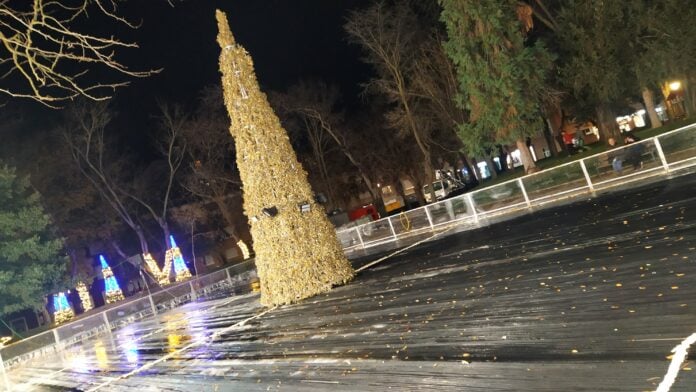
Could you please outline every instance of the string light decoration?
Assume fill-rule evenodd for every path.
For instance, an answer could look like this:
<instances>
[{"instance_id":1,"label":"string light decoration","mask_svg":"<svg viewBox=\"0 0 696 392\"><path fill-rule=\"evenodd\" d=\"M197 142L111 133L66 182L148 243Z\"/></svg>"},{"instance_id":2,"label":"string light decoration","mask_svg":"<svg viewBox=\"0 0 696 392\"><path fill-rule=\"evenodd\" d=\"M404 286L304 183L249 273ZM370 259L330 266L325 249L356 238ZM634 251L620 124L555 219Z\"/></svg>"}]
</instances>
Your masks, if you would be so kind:
<instances>
[{"instance_id":1,"label":"string light decoration","mask_svg":"<svg viewBox=\"0 0 696 392\"><path fill-rule=\"evenodd\" d=\"M107 304L113 303L124 299L124 296L116 279L111 269L107 263L103 255L99 255L105 286L105 297Z\"/></svg>"},{"instance_id":2,"label":"string light decoration","mask_svg":"<svg viewBox=\"0 0 696 392\"><path fill-rule=\"evenodd\" d=\"M241 240L239 240L236 245L239 247L242 253L243 259L246 260L250 257L250 253L247 245Z\"/></svg>"},{"instance_id":3,"label":"string light decoration","mask_svg":"<svg viewBox=\"0 0 696 392\"><path fill-rule=\"evenodd\" d=\"M66 295L62 291L57 294L53 294L54 320L56 324L61 324L66 322L72 319L75 315L73 310L69 304Z\"/></svg>"},{"instance_id":4,"label":"string light decoration","mask_svg":"<svg viewBox=\"0 0 696 392\"><path fill-rule=\"evenodd\" d=\"M164 280L166 279L168 285L168 274L163 277L163 270L161 270L156 262L150 253L146 253L142 256L147 267L150 271L155 279L162 285Z\"/></svg>"},{"instance_id":5,"label":"string light decoration","mask_svg":"<svg viewBox=\"0 0 696 392\"><path fill-rule=\"evenodd\" d=\"M271 306L295 302L330 290L332 286L346 283L354 276L354 272L339 243L333 227L327 218L323 207L316 203L305 172L292 149L287 132L282 127L257 82L252 59L243 47L236 43L224 13L218 10L216 14L218 29L217 41L221 48L220 65L225 104L232 121L230 132L235 141L237 164L243 185L244 211L249 218L256 257L256 264L261 283L261 304ZM303 213L297 206L308 201L310 209Z\"/></svg>"},{"instance_id":6,"label":"string light decoration","mask_svg":"<svg viewBox=\"0 0 696 392\"><path fill-rule=\"evenodd\" d=\"M79 282L76 286L76 290L80 299L84 313L94 308L94 306L86 284L83 282Z\"/></svg>"},{"instance_id":7,"label":"string light decoration","mask_svg":"<svg viewBox=\"0 0 696 392\"><path fill-rule=\"evenodd\" d=\"M183 256L172 235L171 234L169 238L171 247L167 252L171 252L171 258L173 262L174 271L175 275L175 281L178 282L191 278L192 276L183 258Z\"/></svg>"}]
</instances>

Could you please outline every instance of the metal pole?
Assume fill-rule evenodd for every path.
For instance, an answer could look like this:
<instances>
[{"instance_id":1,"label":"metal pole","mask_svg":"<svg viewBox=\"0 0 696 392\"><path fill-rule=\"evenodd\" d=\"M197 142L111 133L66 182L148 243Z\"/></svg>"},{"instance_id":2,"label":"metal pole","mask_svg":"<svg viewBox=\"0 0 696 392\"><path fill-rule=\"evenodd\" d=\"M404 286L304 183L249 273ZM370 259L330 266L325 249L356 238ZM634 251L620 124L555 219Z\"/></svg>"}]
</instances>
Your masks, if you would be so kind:
<instances>
[{"instance_id":1,"label":"metal pole","mask_svg":"<svg viewBox=\"0 0 696 392\"><path fill-rule=\"evenodd\" d=\"M191 292L191 301L195 301L197 298L196 292L192 281L189 281L189 284Z\"/></svg>"},{"instance_id":2,"label":"metal pole","mask_svg":"<svg viewBox=\"0 0 696 392\"><path fill-rule=\"evenodd\" d=\"M531 203L521 178L520 177L517 181L520 188L523 194L525 200L528 207L529 208L531 209Z\"/></svg>"},{"instance_id":3,"label":"metal pole","mask_svg":"<svg viewBox=\"0 0 696 392\"><path fill-rule=\"evenodd\" d=\"M148 295L148 298L150 303L151 309L153 313L153 316L155 316L159 313L157 313L157 309L151 294L150 292Z\"/></svg>"},{"instance_id":4,"label":"metal pole","mask_svg":"<svg viewBox=\"0 0 696 392\"><path fill-rule=\"evenodd\" d=\"M432 218L428 209L428 208L427 204L424 208L426 215L432 232L433 230L434 232L434 225L432 219Z\"/></svg>"},{"instance_id":5,"label":"metal pole","mask_svg":"<svg viewBox=\"0 0 696 392\"><path fill-rule=\"evenodd\" d=\"M474 219L474 220L477 225L479 223L479 219L475 204L472 197L471 193L467 193L466 195L466 199L468 206L472 212Z\"/></svg>"},{"instance_id":6,"label":"metal pole","mask_svg":"<svg viewBox=\"0 0 696 392\"><path fill-rule=\"evenodd\" d=\"M59 336L57 330L57 328L55 328L52 330L54 337L54 339L57 346L60 342Z\"/></svg>"},{"instance_id":7,"label":"metal pole","mask_svg":"<svg viewBox=\"0 0 696 392\"><path fill-rule=\"evenodd\" d=\"M111 330L109 321L105 310L104 312L103 310L102 315L107 331L109 331Z\"/></svg>"},{"instance_id":8,"label":"metal pole","mask_svg":"<svg viewBox=\"0 0 696 392\"><path fill-rule=\"evenodd\" d=\"M670 168L668 163L664 154L664 152L658 138L656 136L654 139L654 143L662 164L665 171L670 172Z\"/></svg>"},{"instance_id":9,"label":"metal pole","mask_svg":"<svg viewBox=\"0 0 696 392\"><path fill-rule=\"evenodd\" d=\"M227 277L228 282L230 286L230 287L234 285L233 284L231 276L229 270L229 268L226 268L225 270Z\"/></svg>"},{"instance_id":10,"label":"metal pole","mask_svg":"<svg viewBox=\"0 0 696 392\"><path fill-rule=\"evenodd\" d=\"M365 247L362 237L360 233L360 231L358 227L355 228L355 229L357 233L359 241L360 241L361 246L364 251Z\"/></svg>"},{"instance_id":11,"label":"metal pole","mask_svg":"<svg viewBox=\"0 0 696 392\"><path fill-rule=\"evenodd\" d=\"M9 392L11 391L9 378L8 377L5 370L3 360L0 352L0 373L2 373L2 377L5 387L6 391Z\"/></svg>"},{"instance_id":12,"label":"metal pole","mask_svg":"<svg viewBox=\"0 0 696 392\"><path fill-rule=\"evenodd\" d=\"M397 240L397 234L396 236L395 230L391 221L391 217L388 217L387 219L393 236L394 240Z\"/></svg>"},{"instance_id":13,"label":"metal pole","mask_svg":"<svg viewBox=\"0 0 696 392\"><path fill-rule=\"evenodd\" d=\"M148 296L151 307L153 313L153 317L157 315L157 310L152 297L149 285L147 282L146 276L143 273L142 266L139 271L140 273L141 278L142 278L148 293Z\"/></svg>"},{"instance_id":14,"label":"metal pole","mask_svg":"<svg viewBox=\"0 0 696 392\"><path fill-rule=\"evenodd\" d=\"M590 192L594 192L594 187L585 164L584 159L579 160L581 167L582 170L589 188Z\"/></svg>"}]
</instances>

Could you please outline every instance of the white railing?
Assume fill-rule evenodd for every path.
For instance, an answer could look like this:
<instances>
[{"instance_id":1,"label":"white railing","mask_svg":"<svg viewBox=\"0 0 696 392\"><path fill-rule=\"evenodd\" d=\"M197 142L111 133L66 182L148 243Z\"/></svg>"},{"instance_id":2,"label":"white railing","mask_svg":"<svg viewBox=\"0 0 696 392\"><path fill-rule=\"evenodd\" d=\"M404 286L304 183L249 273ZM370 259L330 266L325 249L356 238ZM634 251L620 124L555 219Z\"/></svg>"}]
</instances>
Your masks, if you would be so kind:
<instances>
[{"instance_id":1,"label":"white railing","mask_svg":"<svg viewBox=\"0 0 696 392\"><path fill-rule=\"evenodd\" d=\"M250 280L254 275L254 264L252 259L208 274L199 276L181 283L154 289L146 295L136 298L132 297L113 307L107 307L98 313L90 314L36 335L29 337L7 346L0 348L0 391L9 390L9 382L4 371L14 366L43 355L48 352L54 352L98 334L119 328L136 320L161 313L172 308L197 299L228 292L237 288L248 288Z\"/></svg>"},{"instance_id":2,"label":"white railing","mask_svg":"<svg viewBox=\"0 0 696 392\"><path fill-rule=\"evenodd\" d=\"M622 186L638 180L660 179L687 168L696 166L696 123L633 144L590 156L459 196L350 228L337 231L337 235L347 253L364 250L376 246L388 247L400 245L406 239L456 225L461 230L480 227L492 222L491 218L504 219L577 197ZM621 163L614 163L614 158Z\"/></svg>"},{"instance_id":3,"label":"white railing","mask_svg":"<svg viewBox=\"0 0 696 392\"><path fill-rule=\"evenodd\" d=\"M398 241L422 234L429 234L455 225L462 230L480 227L489 223L495 218L504 219L541 208L545 205L624 185L637 180L664 177L683 169L696 166L696 123L631 145L598 154L462 195L352 228L336 231L346 253L379 245L398 245ZM188 281L153 291L148 295L133 299L25 339L0 349L0 391L11 389L4 370L48 352L53 352L103 332L109 331L142 318L154 315L201 297L208 297L247 284L254 272L253 260L194 278ZM619 155L623 163L620 173L612 164L611 158Z\"/></svg>"}]
</instances>

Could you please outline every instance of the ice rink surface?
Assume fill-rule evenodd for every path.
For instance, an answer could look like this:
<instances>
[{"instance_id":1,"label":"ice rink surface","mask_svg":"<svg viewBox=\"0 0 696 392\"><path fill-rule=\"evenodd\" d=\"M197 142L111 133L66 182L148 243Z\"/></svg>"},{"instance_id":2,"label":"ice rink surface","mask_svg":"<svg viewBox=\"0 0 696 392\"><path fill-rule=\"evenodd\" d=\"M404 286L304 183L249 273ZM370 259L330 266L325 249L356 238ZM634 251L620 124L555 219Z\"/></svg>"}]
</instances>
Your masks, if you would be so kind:
<instances>
[{"instance_id":1,"label":"ice rink surface","mask_svg":"<svg viewBox=\"0 0 696 392\"><path fill-rule=\"evenodd\" d=\"M14 391L253 391L280 390L325 391L443 390L466 391L653 391L668 369L670 350L696 329L696 175L692 174L644 187L603 196L536 213L474 231L444 236L400 253L361 272L353 283L298 304L268 310L261 307L255 294L222 297L194 302L154 318L136 323L9 371ZM696 373L691 370L693 353L679 374L672 391L696 391ZM374 255L353 261L359 267L381 256Z\"/></svg>"}]
</instances>

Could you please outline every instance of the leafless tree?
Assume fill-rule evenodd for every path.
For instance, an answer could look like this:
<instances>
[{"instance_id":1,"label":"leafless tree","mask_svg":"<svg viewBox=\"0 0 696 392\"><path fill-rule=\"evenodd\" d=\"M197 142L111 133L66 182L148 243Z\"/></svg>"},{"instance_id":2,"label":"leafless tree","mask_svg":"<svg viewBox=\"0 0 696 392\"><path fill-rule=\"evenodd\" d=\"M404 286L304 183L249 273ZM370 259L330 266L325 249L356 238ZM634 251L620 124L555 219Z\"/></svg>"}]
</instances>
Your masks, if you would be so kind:
<instances>
[{"instance_id":1,"label":"leafless tree","mask_svg":"<svg viewBox=\"0 0 696 392\"><path fill-rule=\"evenodd\" d=\"M343 119L343 114L337 111L336 105L340 97L338 89L335 85L327 85L324 81L302 81L290 87L286 93L271 94L271 100L275 105L280 114L299 117L304 125L315 159L319 163L323 180L331 198L335 197L329 174L329 170L326 161L327 157L332 151L329 147L337 146L342 155L355 167L373 200L377 200L377 192L372 180L360 159L356 157L355 150L349 147L346 136L347 132Z\"/></svg>"},{"instance_id":2,"label":"leafless tree","mask_svg":"<svg viewBox=\"0 0 696 392\"><path fill-rule=\"evenodd\" d=\"M125 195L145 208L162 230L164 237L165 248L170 248L170 229L167 216L171 203L172 192L178 172L186 156L187 144L184 135L189 124L189 118L180 106L176 105L171 106L163 103L160 107L161 113L159 117L159 135L155 144L166 165L164 172L164 185L152 180L152 176L142 176L145 181L133 182L140 187L121 188L121 190ZM163 193L158 193L152 189L163 189Z\"/></svg>"},{"instance_id":3,"label":"leafless tree","mask_svg":"<svg viewBox=\"0 0 696 392\"><path fill-rule=\"evenodd\" d=\"M428 127L420 123L424 120L417 115L418 103L413 90L413 74L417 72L416 61L422 37L416 13L408 6L391 6L381 2L362 10L352 11L344 27L352 41L362 46L366 54L365 61L376 68L378 76L364 85L367 92L372 91L383 95L397 107L386 116L392 127L412 137L422 155L425 173L426 183L431 183L434 175L431 157L431 137Z\"/></svg>"},{"instance_id":4,"label":"leafless tree","mask_svg":"<svg viewBox=\"0 0 696 392\"><path fill-rule=\"evenodd\" d=\"M191 120L190 125L182 136L188 145L187 154L189 164L184 175L180 177L182 187L192 195L203 202L214 204L227 225L226 231L237 242L240 238L240 232L247 223L241 212L241 184L235 164L234 153L234 140L228 136L229 119L222 100L222 92L219 86L205 88L202 93L197 111ZM238 207L235 214L234 205Z\"/></svg>"},{"instance_id":5,"label":"leafless tree","mask_svg":"<svg viewBox=\"0 0 696 392\"><path fill-rule=\"evenodd\" d=\"M118 0L44 0L20 1L0 0L0 77L6 81L0 88L0 92L16 97L32 99L50 107L60 106L62 102L81 96L98 101L108 99L115 89L127 85L127 81L99 82L88 71L105 71L128 77L147 77L158 70L136 71L130 69L115 57L118 50L138 47L136 43L122 41L112 36L99 36L77 30L75 25L90 16L134 28L138 27L117 14Z\"/></svg>"},{"instance_id":6,"label":"leafless tree","mask_svg":"<svg viewBox=\"0 0 696 392\"><path fill-rule=\"evenodd\" d=\"M68 124L61 130L73 160L77 165L81 173L128 227L136 233L143 253L149 253L149 247L144 231L128 203L128 198L122 191L123 185L119 182L123 172L123 167L119 161L109 154L106 147L107 143L105 131L113 116L106 103L97 103L87 104L83 102L70 106L68 113Z\"/></svg>"}]
</instances>

